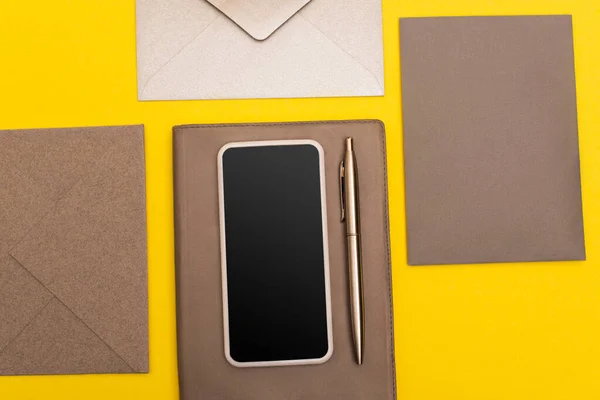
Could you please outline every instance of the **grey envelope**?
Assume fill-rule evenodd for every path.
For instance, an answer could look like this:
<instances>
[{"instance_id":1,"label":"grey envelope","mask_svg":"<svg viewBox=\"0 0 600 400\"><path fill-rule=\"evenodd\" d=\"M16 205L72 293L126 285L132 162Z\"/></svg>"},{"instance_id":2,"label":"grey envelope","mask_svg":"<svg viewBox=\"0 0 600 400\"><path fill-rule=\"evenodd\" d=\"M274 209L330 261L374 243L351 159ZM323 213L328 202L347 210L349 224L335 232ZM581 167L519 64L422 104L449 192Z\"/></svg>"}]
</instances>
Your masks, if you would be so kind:
<instances>
[{"instance_id":1,"label":"grey envelope","mask_svg":"<svg viewBox=\"0 0 600 400\"><path fill-rule=\"evenodd\" d=\"M521 16L517 17L474 17L401 19L400 24L408 253L408 261L410 265L565 260L585 260L580 174L572 25L571 16Z\"/></svg>"},{"instance_id":2,"label":"grey envelope","mask_svg":"<svg viewBox=\"0 0 600 400\"><path fill-rule=\"evenodd\" d=\"M0 375L119 373L148 372L147 263L144 143L143 126L0 131L0 270Z\"/></svg>"}]
</instances>

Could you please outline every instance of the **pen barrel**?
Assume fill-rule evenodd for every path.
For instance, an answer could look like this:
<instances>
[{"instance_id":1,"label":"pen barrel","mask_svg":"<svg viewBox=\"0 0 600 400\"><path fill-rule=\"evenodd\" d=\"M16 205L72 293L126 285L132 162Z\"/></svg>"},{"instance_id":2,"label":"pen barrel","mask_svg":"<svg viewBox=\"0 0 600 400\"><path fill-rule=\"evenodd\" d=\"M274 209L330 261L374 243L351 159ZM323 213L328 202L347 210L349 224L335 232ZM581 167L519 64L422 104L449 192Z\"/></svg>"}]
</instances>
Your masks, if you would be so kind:
<instances>
[{"instance_id":1,"label":"pen barrel","mask_svg":"<svg viewBox=\"0 0 600 400\"><path fill-rule=\"evenodd\" d=\"M345 185L344 189L345 207L346 217L345 215L346 227L346 231L347 235L358 235L360 232L360 212L358 195L359 196L358 174L356 160L353 151L347 150L345 154L344 162L345 168Z\"/></svg>"},{"instance_id":2,"label":"pen barrel","mask_svg":"<svg viewBox=\"0 0 600 400\"><path fill-rule=\"evenodd\" d=\"M352 328L352 333L355 351L358 364L362 364L364 351L364 339L365 335L364 310L363 282L362 271L362 261L360 235L348 235L347 240L349 275L350 301L350 308Z\"/></svg>"}]
</instances>

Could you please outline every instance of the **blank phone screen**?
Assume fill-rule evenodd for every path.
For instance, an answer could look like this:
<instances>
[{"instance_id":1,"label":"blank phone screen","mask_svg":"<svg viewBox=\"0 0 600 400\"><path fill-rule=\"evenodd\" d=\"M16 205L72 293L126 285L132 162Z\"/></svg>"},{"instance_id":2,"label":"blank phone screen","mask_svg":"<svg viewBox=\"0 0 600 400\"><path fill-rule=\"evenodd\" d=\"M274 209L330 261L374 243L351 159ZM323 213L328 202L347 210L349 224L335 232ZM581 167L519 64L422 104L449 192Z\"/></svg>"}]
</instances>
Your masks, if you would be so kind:
<instances>
[{"instance_id":1,"label":"blank phone screen","mask_svg":"<svg viewBox=\"0 0 600 400\"><path fill-rule=\"evenodd\" d=\"M231 358L238 363L321 359L328 354L328 324L324 237L321 184L320 155L316 147L309 144L227 148L222 154L223 205L226 254L227 315L229 323L229 345Z\"/></svg>"}]
</instances>

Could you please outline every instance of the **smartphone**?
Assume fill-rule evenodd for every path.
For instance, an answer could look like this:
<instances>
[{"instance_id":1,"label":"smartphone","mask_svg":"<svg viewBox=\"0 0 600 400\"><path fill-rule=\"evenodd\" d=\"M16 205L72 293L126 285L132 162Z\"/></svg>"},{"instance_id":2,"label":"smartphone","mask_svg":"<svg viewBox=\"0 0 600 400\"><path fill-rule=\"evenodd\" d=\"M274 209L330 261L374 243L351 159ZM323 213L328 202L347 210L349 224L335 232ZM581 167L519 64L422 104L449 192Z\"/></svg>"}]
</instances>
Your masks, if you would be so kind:
<instances>
[{"instance_id":1,"label":"smartphone","mask_svg":"<svg viewBox=\"0 0 600 400\"><path fill-rule=\"evenodd\" d=\"M237 367L261 367L325 363L333 353L324 162L324 152L319 143L311 140L283 140L230 143L221 148L218 158L222 283L225 356L229 363Z\"/></svg>"}]
</instances>

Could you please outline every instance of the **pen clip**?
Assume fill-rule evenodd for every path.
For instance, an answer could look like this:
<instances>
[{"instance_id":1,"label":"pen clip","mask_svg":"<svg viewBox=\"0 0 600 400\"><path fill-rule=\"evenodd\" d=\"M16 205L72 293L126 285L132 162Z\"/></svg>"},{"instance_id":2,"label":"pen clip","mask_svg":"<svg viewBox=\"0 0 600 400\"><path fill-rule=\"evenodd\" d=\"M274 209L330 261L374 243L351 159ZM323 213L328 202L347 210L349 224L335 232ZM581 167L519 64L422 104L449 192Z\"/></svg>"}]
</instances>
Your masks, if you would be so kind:
<instances>
[{"instance_id":1,"label":"pen clip","mask_svg":"<svg viewBox=\"0 0 600 400\"><path fill-rule=\"evenodd\" d=\"M345 208L345 194L344 196L345 188L345 168L344 161L341 161L340 165L339 176L339 187L340 195L341 217L341 221L342 223L345 219L346 215Z\"/></svg>"}]
</instances>

